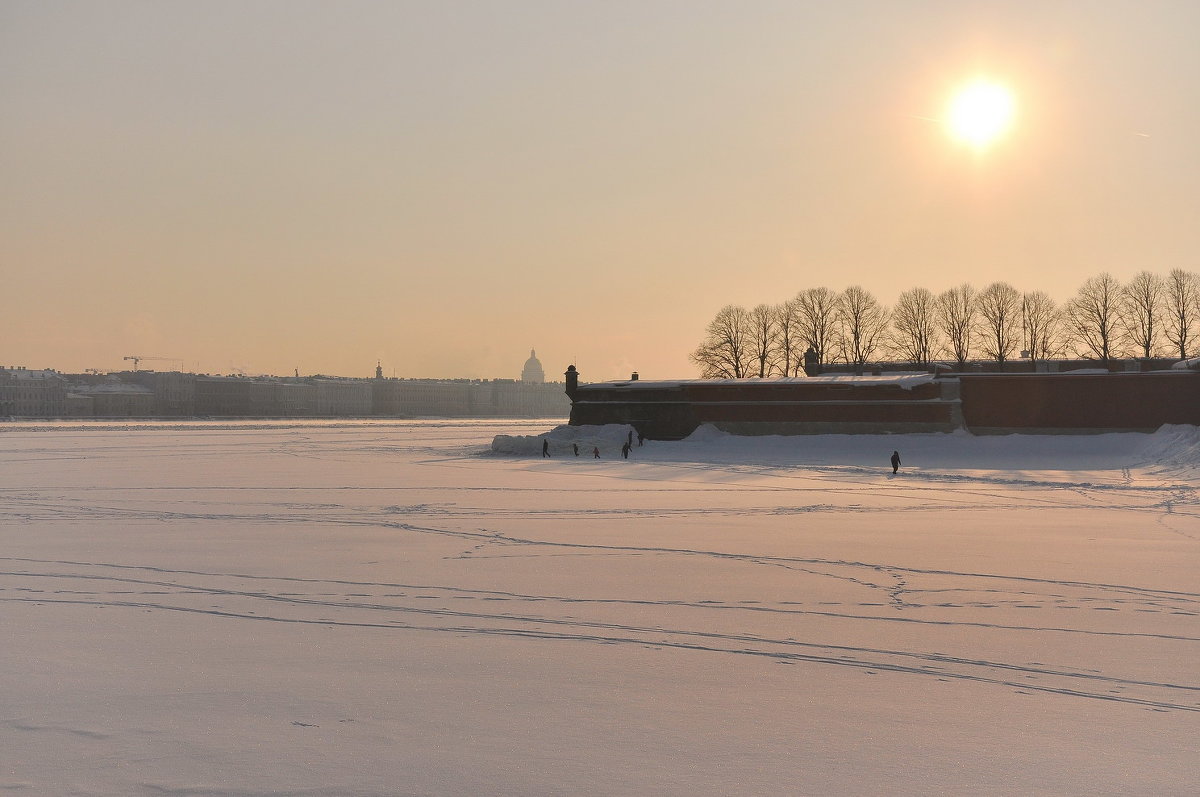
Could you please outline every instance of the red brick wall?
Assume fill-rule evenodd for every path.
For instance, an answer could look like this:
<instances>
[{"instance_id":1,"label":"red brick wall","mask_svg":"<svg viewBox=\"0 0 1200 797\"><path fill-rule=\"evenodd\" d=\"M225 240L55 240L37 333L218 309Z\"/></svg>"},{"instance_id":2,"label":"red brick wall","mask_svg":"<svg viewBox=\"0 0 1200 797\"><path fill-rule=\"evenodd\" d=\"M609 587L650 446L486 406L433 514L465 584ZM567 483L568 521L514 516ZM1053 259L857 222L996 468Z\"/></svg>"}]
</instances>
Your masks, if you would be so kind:
<instances>
[{"instance_id":1,"label":"red brick wall","mask_svg":"<svg viewBox=\"0 0 1200 797\"><path fill-rule=\"evenodd\" d=\"M962 375L960 387L964 420L969 429L1154 429L1164 424L1200 424L1200 374L1185 372L1148 373L997 375Z\"/></svg>"}]
</instances>

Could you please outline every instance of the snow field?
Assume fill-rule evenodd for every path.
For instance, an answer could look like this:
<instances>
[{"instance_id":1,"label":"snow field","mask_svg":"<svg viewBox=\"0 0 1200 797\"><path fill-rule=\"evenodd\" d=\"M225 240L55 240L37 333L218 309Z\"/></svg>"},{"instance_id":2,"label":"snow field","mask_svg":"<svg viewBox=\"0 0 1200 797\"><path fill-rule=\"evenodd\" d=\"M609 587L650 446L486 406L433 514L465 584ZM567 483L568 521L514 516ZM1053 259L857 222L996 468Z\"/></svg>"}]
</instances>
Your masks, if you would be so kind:
<instances>
[{"instance_id":1,"label":"snow field","mask_svg":"<svg viewBox=\"0 0 1200 797\"><path fill-rule=\"evenodd\" d=\"M1167 428L1154 435L976 438L965 435L735 439L706 428L681 443L649 442L620 459L627 427L552 429L552 422L434 422L118 428L0 426L0 624L0 788L30 794L998 794L1189 794L1200 790L1194 752L1200 717L1200 535L1196 429ZM571 434L600 445L604 459L563 455ZM898 448L906 464L895 477L886 461ZM541 459L542 435L551 438L554 457Z\"/></svg>"}]
</instances>

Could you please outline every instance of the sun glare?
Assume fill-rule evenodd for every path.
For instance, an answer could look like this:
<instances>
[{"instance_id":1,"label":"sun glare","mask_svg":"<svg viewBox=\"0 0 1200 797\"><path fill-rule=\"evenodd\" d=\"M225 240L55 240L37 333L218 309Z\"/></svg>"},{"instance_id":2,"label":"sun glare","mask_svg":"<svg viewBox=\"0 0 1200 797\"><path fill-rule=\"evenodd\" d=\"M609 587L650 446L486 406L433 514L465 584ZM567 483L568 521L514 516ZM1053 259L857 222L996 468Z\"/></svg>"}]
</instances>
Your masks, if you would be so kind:
<instances>
[{"instance_id":1,"label":"sun glare","mask_svg":"<svg viewBox=\"0 0 1200 797\"><path fill-rule=\"evenodd\" d=\"M965 86L954 95L949 104L946 121L950 134L956 139L978 150L985 149L1002 136L1011 128L1014 119L1015 107L1013 96L1007 87L990 81L978 80Z\"/></svg>"}]
</instances>

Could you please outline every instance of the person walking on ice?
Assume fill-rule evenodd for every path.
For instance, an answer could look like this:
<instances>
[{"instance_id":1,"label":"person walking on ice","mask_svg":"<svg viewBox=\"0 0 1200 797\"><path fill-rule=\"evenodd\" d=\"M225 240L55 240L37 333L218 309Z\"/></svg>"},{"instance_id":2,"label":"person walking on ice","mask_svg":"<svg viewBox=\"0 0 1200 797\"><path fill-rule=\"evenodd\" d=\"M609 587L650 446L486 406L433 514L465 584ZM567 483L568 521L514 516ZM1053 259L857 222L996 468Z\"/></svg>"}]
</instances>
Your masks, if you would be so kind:
<instances>
[{"instance_id":1,"label":"person walking on ice","mask_svg":"<svg viewBox=\"0 0 1200 797\"><path fill-rule=\"evenodd\" d=\"M594 447L593 452L594 458L600 458L600 453L598 447Z\"/></svg>"},{"instance_id":2,"label":"person walking on ice","mask_svg":"<svg viewBox=\"0 0 1200 797\"><path fill-rule=\"evenodd\" d=\"M550 458L548 439L543 439L542 454L544 458Z\"/></svg>"},{"instance_id":3,"label":"person walking on ice","mask_svg":"<svg viewBox=\"0 0 1200 797\"><path fill-rule=\"evenodd\" d=\"M897 473L899 467L902 463L898 451L893 451L890 460L893 470L893 474Z\"/></svg>"}]
</instances>

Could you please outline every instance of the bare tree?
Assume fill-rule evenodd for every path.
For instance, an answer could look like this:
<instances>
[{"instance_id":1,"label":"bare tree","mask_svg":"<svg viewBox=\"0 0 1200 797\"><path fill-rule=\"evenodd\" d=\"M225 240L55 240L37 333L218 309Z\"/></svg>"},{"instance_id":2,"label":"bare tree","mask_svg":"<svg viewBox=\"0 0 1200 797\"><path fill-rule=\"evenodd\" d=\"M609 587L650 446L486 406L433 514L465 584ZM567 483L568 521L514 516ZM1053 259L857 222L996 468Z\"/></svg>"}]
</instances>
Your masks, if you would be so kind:
<instances>
[{"instance_id":1,"label":"bare tree","mask_svg":"<svg viewBox=\"0 0 1200 797\"><path fill-rule=\"evenodd\" d=\"M773 307L777 332L777 364L783 376L797 376L803 365L802 350L804 343L800 335L800 327L796 300L792 299Z\"/></svg>"},{"instance_id":2,"label":"bare tree","mask_svg":"<svg viewBox=\"0 0 1200 797\"><path fill-rule=\"evenodd\" d=\"M715 317L707 326L704 341L689 357L698 365L703 378L744 378L749 372L752 360L752 335L749 313L740 306L728 305L719 311Z\"/></svg>"},{"instance_id":3,"label":"bare tree","mask_svg":"<svg viewBox=\"0 0 1200 797\"><path fill-rule=\"evenodd\" d=\"M1066 305L1065 318L1071 338L1080 353L1101 360L1106 366L1110 359L1119 355L1120 339L1120 307L1122 295L1121 287L1117 280L1106 272L1085 281L1076 295Z\"/></svg>"},{"instance_id":4,"label":"bare tree","mask_svg":"<svg viewBox=\"0 0 1200 797\"><path fill-rule=\"evenodd\" d=\"M1196 333L1198 305L1200 301L1200 285L1196 274L1180 269L1173 269L1165 280L1164 289L1165 316L1164 335L1182 360L1188 358Z\"/></svg>"},{"instance_id":5,"label":"bare tree","mask_svg":"<svg viewBox=\"0 0 1200 797\"><path fill-rule=\"evenodd\" d=\"M941 293L937 299L937 314L938 324L947 341L947 348L957 361L959 369L963 368L970 357L978 315L975 289L966 283Z\"/></svg>"},{"instance_id":6,"label":"bare tree","mask_svg":"<svg viewBox=\"0 0 1200 797\"><path fill-rule=\"evenodd\" d=\"M924 288L914 288L901 294L892 315L892 323L895 334L894 346L900 357L920 366L928 365L938 347L937 300L932 292Z\"/></svg>"},{"instance_id":7,"label":"bare tree","mask_svg":"<svg viewBox=\"0 0 1200 797\"><path fill-rule=\"evenodd\" d=\"M774 308L765 304L760 304L752 309L749 314L752 358L759 378L770 376L775 363L778 342L777 337L777 318Z\"/></svg>"},{"instance_id":8,"label":"bare tree","mask_svg":"<svg viewBox=\"0 0 1200 797\"><path fill-rule=\"evenodd\" d=\"M884 338L889 325L890 313L873 295L859 286L850 286L838 296L837 307L838 338L843 357L861 372L866 362L871 358Z\"/></svg>"},{"instance_id":9,"label":"bare tree","mask_svg":"<svg viewBox=\"0 0 1200 797\"><path fill-rule=\"evenodd\" d=\"M1023 294L1021 298L1021 319L1023 347L1028 353L1030 360L1035 363L1040 360L1044 360L1056 355L1059 349L1060 312L1054 300L1043 291L1034 291Z\"/></svg>"},{"instance_id":10,"label":"bare tree","mask_svg":"<svg viewBox=\"0 0 1200 797\"><path fill-rule=\"evenodd\" d=\"M826 287L804 289L795 297L796 309L800 338L817 353L817 365L823 365L829 362L835 340L837 326L836 319L837 315L838 295Z\"/></svg>"},{"instance_id":11,"label":"bare tree","mask_svg":"<svg viewBox=\"0 0 1200 797\"><path fill-rule=\"evenodd\" d=\"M1142 271L1133 277L1123 290L1121 320L1124 335L1133 347L1144 357L1148 358L1157 355L1159 337L1161 333L1164 291L1163 282L1159 276L1147 271Z\"/></svg>"},{"instance_id":12,"label":"bare tree","mask_svg":"<svg viewBox=\"0 0 1200 797\"><path fill-rule=\"evenodd\" d=\"M1016 347L1019 333L1020 315L1020 293L1010 284L1003 282L995 282L983 289L977 296L977 303L982 326L985 332L982 338L982 347L984 355L997 361L999 370L1003 371L1006 360L1010 358Z\"/></svg>"}]
</instances>

